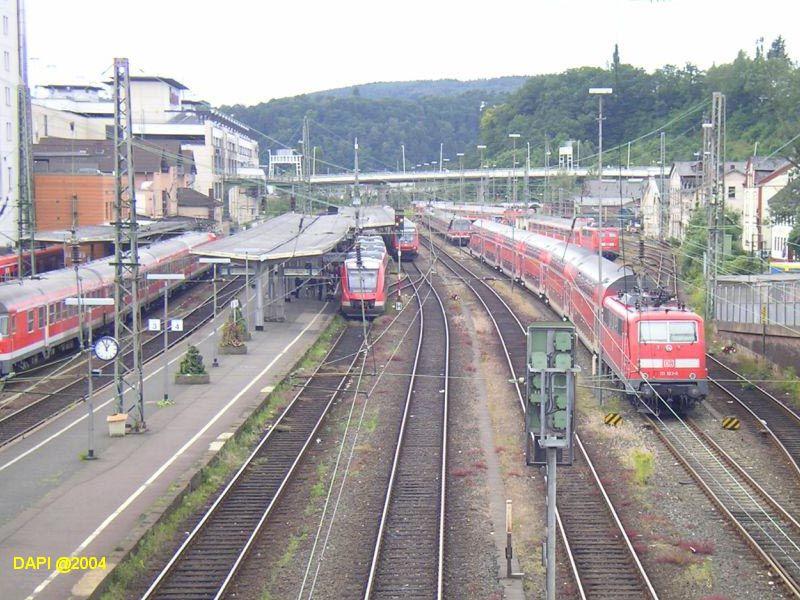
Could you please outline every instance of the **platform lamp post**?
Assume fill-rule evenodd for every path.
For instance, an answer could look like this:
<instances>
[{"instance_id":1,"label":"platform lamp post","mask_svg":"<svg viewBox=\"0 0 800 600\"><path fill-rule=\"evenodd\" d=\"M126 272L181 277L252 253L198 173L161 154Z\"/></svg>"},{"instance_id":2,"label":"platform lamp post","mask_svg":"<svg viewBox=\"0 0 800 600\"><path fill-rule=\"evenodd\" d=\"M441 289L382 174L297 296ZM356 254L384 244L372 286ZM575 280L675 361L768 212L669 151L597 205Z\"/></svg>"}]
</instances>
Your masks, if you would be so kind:
<instances>
[{"instance_id":1,"label":"platform lamp post","mask_svg":"<svg viewBox=\"0 0 800 600\"><path fill-rule=\"evenodd\" d=\"M509 133L508 136L512 141L512 174L511 178L512 182L512 193L511 200L512 204L516 204L516 142L522 135L518 133Z\"/></svg>"},{"instance_id":2,"label":"platform lamp post","mask_svg":"<svg viewBox=\"0 0 800 600\"><path fill-rule=\"evenodd\" d=\"M212 320L213 330L212 329L213 336L214 354L212 366L216 366L219 364L218 353L217 325L216 322L218 310L218 302L217 289L218 277L217 266L220 264L230 264L230 258L202 257L198 260L202 264L212 264L213 268L213 316Z\"/></svg>"},{"instance_id":3,"label":"platform lamp post","mask_svg":"<svg viewBox=\"0 0 800 600\"><path fill-rule=\"evenodd\" d=\"M163 378L164 382L163 396L164 402L169 400L168 348L168 334L169 330L168 309L169 281L181 281L185 280L185 275L178 273L147 273L146 279L152 281L164 281L164 307L162 327L161 328L164 336L163 345L163 349L164 363L163 368L164 374Z\"/></svg>"},{"instance_id":4,"label":"platform lamp post","mask_svg":"<svg viewBox=\"0 0 800 600\"><path fill-rule=\"evenodd\" d=\"M66 298L64 303L68 306L77 306L79 318L79 342L82 353L85 348L88 352L88 385L86 403L87 401L88 433L88 447L86 456L86 460L93 460L97 457L94 452L94 431L93 378L92 318L91 312L89 313L88 334L88 343L84 349L83 328L83 307L106 306L111 306L115 305L114 298L102 297L83 298L81 292L80 286L78 289L79 296Z\"/></svg>"},{"instance_id":5,"label":"platform lamp post","mask_svg":"<svg viewBox=\"0 0 800 600\"><path fill-rule=\"evenodd\" d=\"M603 165L602 158L603 136L603 97L612 94L612 88L589 88L589 94L598 96L598 181L602 183L602 173ZM597 326L597 345L598 349L597 360L597 366L598 384L596 390L597 397L600 405L603 405L603 382L601 378L603 373L603 348L601 339L603 334L602 309L599 309L596 316ZM600 236L598 244L598 276L600 283L603 279L602 272L602 236ZM602 195L598 199L598 232L603 230L603 212Z\"/></svg>"},{"instance_id":6,"label":"platform lamp post","mask_svg":"<svg viewBox=\"0 0 800 600\"><path fill-rule=\"evenodd\" d=\"M459 202L463 204L464 200L463 196L464 186L464 165L463 161L465 154L464 152L459 152L455 154L457 155L459 162Z\"/></svg>"},{"instance_id":7,"label":"platform lamp post","mask_svg":"<svg viewBox=\"0 0 800 600\"><path fill-rule=\"evenodd\" d=\"M483 210L485 207L485 197L486 193L485 184L486 186L484 167L484 153L487 147L485 144L480 144L476 146L479 152L479 157L480 180L479 187L480 191L482 212L481 217L485 219L485 214ZM481 236L481 261L484 262L484 257L485 243L484 236Z\"/></svg>"}]
</instances>

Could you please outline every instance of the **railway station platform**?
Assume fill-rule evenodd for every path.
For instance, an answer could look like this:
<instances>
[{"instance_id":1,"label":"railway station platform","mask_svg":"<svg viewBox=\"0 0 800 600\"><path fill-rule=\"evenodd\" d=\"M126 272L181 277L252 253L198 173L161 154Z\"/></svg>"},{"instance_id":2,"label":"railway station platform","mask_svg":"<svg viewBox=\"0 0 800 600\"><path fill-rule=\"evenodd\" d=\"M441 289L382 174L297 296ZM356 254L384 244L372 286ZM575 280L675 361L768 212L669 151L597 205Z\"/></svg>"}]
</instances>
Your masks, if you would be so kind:
<instances>
[{"instance_id":1,"label":"railway station platform","mask_svg":"<svg viewBox=\"0 0 800 600\"><path fill-rule=\"evenodd\" d=\"M316 285L333 277L356 230L387 231L394 226L394 210L389 207L338 207L336 214L308 215L297 213L286 213L251 228L193 249L192 253L208 260L217 261L218 272L230 275L246 274L256 291L253 320L256 330L262 330L266 322L284 320L284 303L278 300L289 296L300 286L308 284Z\"/></svg>"},{"instance_id":2,"label":"railway station platform","mask_svg":"<svg viewBox=\"0 0 800 600\"><path fill-rule=\"evenodd\" d=\"M189 342L198 346L213 382L208 385L177 386L170 378L169 397L175 403L164 406L158 402L163 396L163 357L157 357L145 366L146 433L110 439L105 417L113 412L113 392L108 388L95 394L95 461L80 459L87 448L86 404L80 404L25 438L0 450L0 485L5 492L0 511L0 598L86 598L200 469L263 400L271 387L277 384L318 337L336 313L334 304L308 299L287 303L285 322L267 324L264 333L254 332L245 356L219 356L220 367L212 368L215 341L226 314L219 315L216 325L207 324L168 352L170 376L175 372ZM58 556L106 557L106 570L59 573L55 565ZM14 557L49 557L52 562L37 569L14 569Z\"/></svg>"}]
</instances>

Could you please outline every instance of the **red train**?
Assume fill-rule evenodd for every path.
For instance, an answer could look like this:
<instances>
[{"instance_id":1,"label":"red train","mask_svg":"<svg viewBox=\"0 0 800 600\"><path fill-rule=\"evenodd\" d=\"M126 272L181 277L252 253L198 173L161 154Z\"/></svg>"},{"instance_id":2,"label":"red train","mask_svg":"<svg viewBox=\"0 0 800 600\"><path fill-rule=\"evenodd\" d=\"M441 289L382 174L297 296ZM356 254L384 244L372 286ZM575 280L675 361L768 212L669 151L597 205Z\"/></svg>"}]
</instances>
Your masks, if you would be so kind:
<instances>
[{"instance_id":1,"label":"red train","mask_svg":"<svg viewBox=\"0 0 800 600\"><path fill-rule=\"evenodd\" d=\"M602 243L602 255L611 260L616 259L620 251L620 228L608 227L598 228L592 218L578 217L574 219L541 215L534 215L526 218L527 227L529 231L569 242L584 247L596 253Z\"/></svg>"},{"instance_id":2,"label":"red train","mask_svg":"<svg viewBox=\"0 0 800 600\"><path fill-rule=\"evenodd\" d=\"M419 245L419 238L416 226L412 221L404 218L403 228L399 234L395 231L390 236L390 246L392 254L395 258L398 254L398 246L401 254L401 259L405 261L411 261L418 255Z\"/></svg>"},{"instance_id":3,"label":"red train","mask_svg":"<svg viewBox=\"0 0 800 600\"><path fill-rule=\"evenodd\" d=\"M63 268L64 264L64 247L57 245L51 245L46 247L34 250L37 274L57 269ZM6 281L18 278L18 258L16 253L0 255L0 281ZM23 260L23 267L26 275L30 273L30 257L28 253Z\"/></svg>"},{"instance_id":4,"label":"red train","mask_svg":"<svg viewBox=\"0 0 800 600\"><path fill-rule=\"evenodd\" d=\"M428 209L421 218L422 222L432 230L439 234L450 243L459 246L465 246L469 244L471 232L471 221L467 218L453 213L445 212L434 209Z\"/></svg>"},{"instance_id":5,"label":"red train","mask_svg":"<svg viewBox=\"0 0 800 600\"><path fill-rule=\"evenodd\" d=\"M45 273L40 278L8 282L0 285L0 375L6 375L15 370L22 370L40 362L56 352L75 347L78 337L78 307L66 306L65 299L78 296L74 269L68 268ZM149 272L182 273L188 278L208 269L207 265L199 264L196 257L190 255L190 250L217 237L211 233L189 233L140 249L140 298L143 305L155 301L163 290L163 281L147 281L145 275ZM86 297L113 297L114 257L109 257L82 265L79 269L82 293ZM86 309L84 322L97 329L113 323L114 306L99 306ZM175 280L173 287L181 284Z\"/></svg>"},{"instance_id":6,"label":"red train","mask_svg":"<svg viewBox=\"0 0 800 600\"><path fill-rule=\"evenodd\" d=\"M359 318L365 317L370 319L385 313L388 294L388 256L385 245L379 236L364 236L356 239L354 249L348 253L341 267L341 299L340 310L344 316Z\"/></svg>"},{"instance_id":7,"label":"red train","mask_svg":"<svg viewBox=\"0 0 800 600\"><path fill-rule=\"evenodd\" d=\"M470 250L547 300L557 312L574 323L583 342L596 355L603 349L603 371L610 371L622 384L625 392L633 402L636 395L657 413L663 400L677 411L685 411L708 394L703 321L700 316L671 301L647 281L642 284L631 269L603 259L587 249L552 238L518 230L491 221L476 221L473 226ZM602 314L602 321L598 335L596 318Z\"/></svg>"}]
</instances>

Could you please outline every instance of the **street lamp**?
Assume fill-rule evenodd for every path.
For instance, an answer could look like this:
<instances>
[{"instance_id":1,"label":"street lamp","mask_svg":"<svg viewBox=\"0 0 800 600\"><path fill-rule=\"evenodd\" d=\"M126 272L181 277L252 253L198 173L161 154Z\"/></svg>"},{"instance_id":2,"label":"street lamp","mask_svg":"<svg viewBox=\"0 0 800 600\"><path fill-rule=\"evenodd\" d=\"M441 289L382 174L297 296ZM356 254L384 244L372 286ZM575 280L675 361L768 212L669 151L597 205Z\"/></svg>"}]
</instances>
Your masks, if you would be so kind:
<instances>
[{"instance_id":1,"label":"street lamp","mask_svg":"<svg viewBox=\"0 0 800 600\"><path fill-rule=\"evenodd\" d=\"M169 281L181 281L185 280L185 275L178 273L147 273L146 279L152 281L164 281L164 301L163 324L161 328L164 336L163 346L164 364L164 381L163 398L165 402L169 400L169 385L168 362L168 333L170 329L168 319L168 303Z\"/></svg>"},{"instance_id":2,"label":"street lamp","mask_svg":"<svg viewBox=\"0 0 800 600\"><path fill-rule=\"evenodd\" d=\"M88 422L88 448L86 458L88 460L92 460L96 458L94 451L94 419L93 415L94 411L93 402L93 371L92 360L93 350L92 346L93 342L92 337L92 316L90 307L89 315L88 342L86 348L88 351L88 369L89 373L88 380L87 400ZM114 298L103 297L101 298L84 298L81 294L81 286L78 287L79 296L66 298L64 303L68 306L77 306L79 318L79 341L81 352L84 350L83 335L83 307L104 306L114 306Z\"/></svg>"},{"instance_id":3,"label":"street lamp","mask_svg":"<svg viewBox=\"0 0 800 600\"><path fill-rule=\"evenodd\" d=\"M402 171L404 175L406 172L406 166L405 149L405 145L401 143L402 164Z\"/></svg>"},{"instance_id":4,"label":"street lamp","mask_svg":"<svg viewBox=\"0 0 800 600\"><path fill-rule=\"evenodd\" d=\"M463 159L465 155L462 151L455 154L457 155L459 162L459 202L463 204L464 198L463 199L464 176L464 170Z\"/></svg>"},{"instance_id":5,"label":"street lamp","mask_svg":"<svg viewBox=\"0 0 800 600\"><path fill-rule=\"evenodd\" d=\"M484 152L487 147L485 144L480 144L475 147L479 150L480 160L480 191L482 212L481 217L485 220L485 214L483 210L485 206L485 195L486 191L485 189L484 166ZM485 240L482 234L481 239L482 250L481 255L481 261L484 261Z\"/></svg>"},{"instance_id":6,"label":"street lamp","mask_svg":"<svg viewBox=\"0 0 800 600\"><path fill-rule=\"evenodd\" d=\"M603 118L602 113L603 97L612 93L612 88L589 88L589 95L598 95L598 180L602 183L602 130ZM597 373L599 377L599 383L597 387L597 395L600 405L603 406L603 391L602 393L603 382L601 378L603 374L603 351L602 336L603 332L602 315L602 308L599 308L596 315L597 329L597 345L598 349L597 362ZM598 246L598 275L599 281L598 286L602 285L603 278L602 273L602 235L599 235ZM603 214L602 195L598 195L598 233L602 231L603 225Z\"/></svg>"},{"instance_id":7,"label":"street lamp","mask_svg":"<svg viewBox=\"0 0 800 600\"><path fill-rule=\"evenodd\" d=\"M516 140L522 136L517 133L511 133L507 136L512 139L512 204L516 204Z\"/></svg>"},{"instance_id":8,"label":"street lamp","mask_svg":"<svg viewBox=\"0 0 800 600\"><path fill-rule=\"evenodd\" d=\"M213 359L212 366L218 366L218 351L217 328L216 321L218 309L217 294L217 284L218 280L217 275L217 264L230 264L231 260L227 258L202 257L198 260L202 264L213 264L213 316L212 320L213 330L214 355Z\"/></svg>"}]
</instances>

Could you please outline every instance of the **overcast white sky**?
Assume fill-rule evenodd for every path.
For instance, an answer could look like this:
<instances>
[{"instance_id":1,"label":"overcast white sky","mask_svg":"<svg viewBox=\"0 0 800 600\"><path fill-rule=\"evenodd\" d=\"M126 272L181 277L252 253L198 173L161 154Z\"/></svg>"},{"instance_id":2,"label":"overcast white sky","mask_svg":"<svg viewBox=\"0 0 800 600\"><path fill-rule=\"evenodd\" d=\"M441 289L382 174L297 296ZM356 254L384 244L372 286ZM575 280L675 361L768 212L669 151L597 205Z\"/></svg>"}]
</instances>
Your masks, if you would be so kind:
<instances>
[{"instance_id":1,"label":"overcast white sky","mask_svg":"<svg viewBox=\"0 0 800 600\"><path fill-rule=\"evenodd\" d=\"M800 3L796 0L761 0L755 3L736 0L519 0L468 1L440 0L363 1L345 0L202 0L186 1L164 0L26 0L31 83L50 81L96 81L106 78L113 56L128 56L133 74L147 73L176 78L212 104L257 102L308 92L368 82L447 78L468 79L546 73L584 65L604 66L610 60L615 42L619 44L622 61L651 70L666 63L682 65L689 60L703 68L732 60L741 47L752 54L757 38L764 37L767 46L776 35L784 35L791 58L800 59Z\"/></svg>"}]
</instances>

